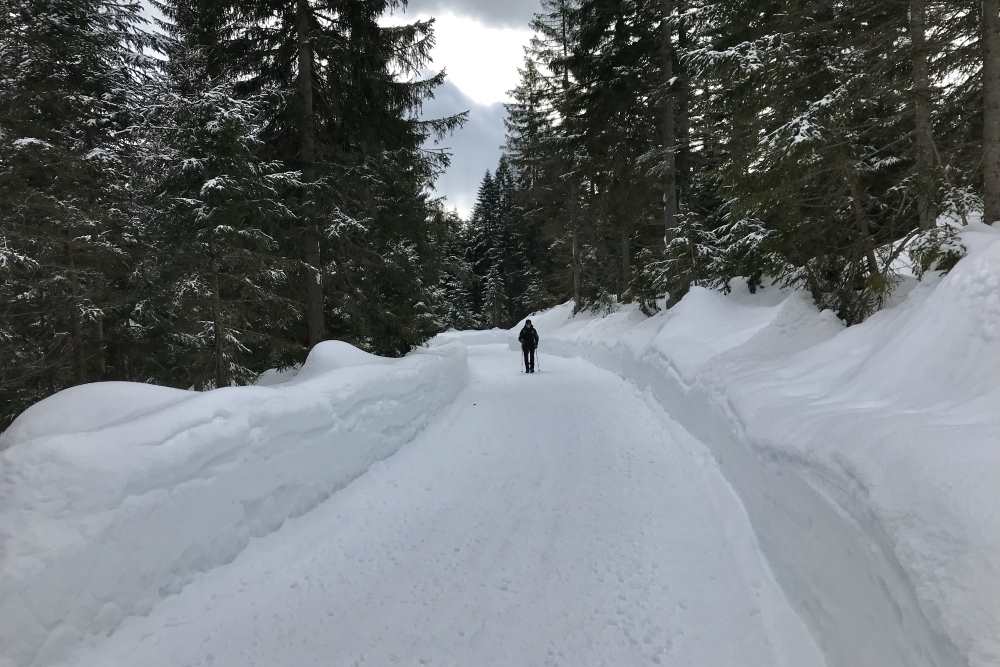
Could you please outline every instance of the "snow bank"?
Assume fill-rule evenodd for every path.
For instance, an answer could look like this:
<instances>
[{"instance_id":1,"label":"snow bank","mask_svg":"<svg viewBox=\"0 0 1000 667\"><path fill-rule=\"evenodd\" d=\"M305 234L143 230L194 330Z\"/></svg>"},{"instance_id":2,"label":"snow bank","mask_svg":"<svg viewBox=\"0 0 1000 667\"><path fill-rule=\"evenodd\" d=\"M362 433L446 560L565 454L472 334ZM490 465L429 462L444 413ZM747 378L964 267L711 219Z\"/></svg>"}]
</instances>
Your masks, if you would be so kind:
<instances>
[{"instance_id":1,"label":"snow bank","mask_svg":"<svg viewBox=\"0 0 1000 667\"><path fill-rule=\"evenodd\" d=\"M308 356L306 361L294 377L286 381L297 383L305 382L323 376L332 371L355 366L389 363L391 360L371 354L342 341L326 341L315 346Z\"/></svg>"},{"instance_id":2,"label":"snow bank","mask_svg":"<svg viewBox=\"0 0 1000 667\"><path fill-rule=\"evenodd\" d=\"M127 382L102 382L82 385L66 389L31 406L0 436L0 449L15 442L33 440L41 437L90 431L133 419L197 395L197 393L167 387Z\"/></svg>"},{"instance_id":3,"label":"snow bank","mask_svg":"<svg viewBox=\"0 0 1000 667\"><path fill-rule=\"evenodd\" d=\"M464 346L442 345L398 360L378 359L340 343L320 345L294 380L275 387L243 387L196 393L123 383L96 384L65 391L29 409L0 438L0 596L0 665L53 665L75 644L112 631L126 616L147 613L162 597L178 592L201 573L233 560L251 539L277 530L287 518L306 512L414 437L440 409L452 402L467 378Z\"/></svg>"},{"instance_id":4,"label":"snow bank","mask_svg":"<svg viewBox=\"0 0 1000 667\"><path fill-rule=\"evenodd\" d=\"M390 359L371 354L343 341L332 340L319 343L311 350L304 364L282 369L270 369L261 374L255 382L255 386L274 386L288 382L298 383L312 379L338 369L354 366L389 363Z\"/></svg>"},{"instance_id":5,"label":"snow bank","mask_svg":"<svg viewBox=\"0 0 1000 667\"><path fill-rule=\"evenodd\" d=\"M662 399L686 428L711 447L745 503L778 578L816 633L831 664L996 666L1000 662L1000 410L1000 232L978 224L962 234L970 253L946 278L913 285L898 302L861 325L845 328L829 313L819 313L802 293L770 288L754 296L740 290L728 295L696 288L674 309L648 319L629 306L605 318L582 314L574 318L568 304L531 317L542 335L541 353L582 356L624 376Z\"/></svg>"},{"instance_id":6,"label":"snow bank","mask_svg":"<svg viewBox=\"0 0 1000 667\"><path fill-rule=\"evenodd\" d=\"M300 365L290 367L269 369L260 374L253 383L256 386L273 386L281 384L295 377L300 369Z\"/></svg>"},{"instance_id":7,"label":"snow bank","mask_svg":"<svg viewBox=\"0 0 1000 667\"><path fill-rule=\"evenodd\" d=\"M427 345L433 346L455 342L459 342L468 345L492 344L497 343L506 343L510 335L510 331L498 328L484 330L470 330L466 331L450 330L440 334L431 340Z\"/></svg>"}]
</instances>

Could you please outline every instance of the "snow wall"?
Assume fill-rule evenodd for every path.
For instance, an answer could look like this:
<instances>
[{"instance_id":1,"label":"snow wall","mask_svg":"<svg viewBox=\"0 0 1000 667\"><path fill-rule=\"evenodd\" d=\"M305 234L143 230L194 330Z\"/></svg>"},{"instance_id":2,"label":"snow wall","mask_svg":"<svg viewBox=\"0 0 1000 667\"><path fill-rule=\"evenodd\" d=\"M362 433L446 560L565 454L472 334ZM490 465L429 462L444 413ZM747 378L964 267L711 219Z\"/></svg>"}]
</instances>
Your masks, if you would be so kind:
<instances>
[{"instance_id":1,"label":"snow wall","mask_svg":"<svg viewBox=\"0 0 1000 667\"><path fill-rule=\"evenodd\" d=\"M467 362L463 345L443 345L396 360L377 358L333 340L315 348L299 372L270 377L269 386L230 388L201 393L130 383L98 383L65 390L28 409L0 438L0 639L0 666L51 665L82 639L112 632L125 616L146 613L163 597L177 592L204 572L233 560L252 539L276 531L286 519L303 514L413 438L467 383Z\"/></svg>"},{"instance_id":2,"label":"snow wall","mask_svg":"<svg viewBox=\"0 0 1000 667\"><path fill-rule=\"evenodd\" d=\"M892 305L860 325L846 328L829 312L818 312L804 293L770 287L752 295L736 286L730 295L695 287L675 308L650 318L627 306L606 317L573 313L570 304L531 316L541 335L542 366L545 354L580 357L614 372L655 396L684 427L710 448L745 505L777 580L812 630L831 667L1000 666L1000 482L1000 376L1000 231L977 224L963 234L970 254L944 279L903 282Z\"/></svg>"}]
</instances>

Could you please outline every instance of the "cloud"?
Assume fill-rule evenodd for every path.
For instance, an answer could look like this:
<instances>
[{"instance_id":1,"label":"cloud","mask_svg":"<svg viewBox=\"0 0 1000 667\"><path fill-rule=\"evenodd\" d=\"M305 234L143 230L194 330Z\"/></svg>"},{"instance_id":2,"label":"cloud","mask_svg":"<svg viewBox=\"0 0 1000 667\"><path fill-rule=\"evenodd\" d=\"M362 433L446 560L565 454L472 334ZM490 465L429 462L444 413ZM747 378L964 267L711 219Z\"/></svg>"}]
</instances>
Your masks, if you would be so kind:
<instances>
[{"instance_id":1,"label":"cloud","mask_svg":"<svg viewBox=\"0 0 1000 667\"><path fill-rule=\"evenodd\" d=\"M469 119L465 126L450 137L445 138L434 147L447 148L452 154L452 162L447 172L440 177L436 184L436 192L447 197L449 207L455 207L461 215L468 217L474 204L477 190L485 171L495 169L504 139L504 109L502 104L478 105L451 82L447 82L438 89L434 99L425 104L424 117L438 117L468 110Z\"/></svg>"},{"instance_id":2,"label":"cloud","mask_svg":"<svg viewBox=\"0 0 1000 667\"><path fill-rule=\"evenodd\" d=\"M425 105L424 114L428 117L438 117L466 110L470 111L468 123L454 135L442 141L438 147L446 147L452 155L452 165L436 182L436 193L446 196L449 207L456 208L463 217L470 214L480 182L485 171L495 169L504 139L504 102L508 100L507 92L516 86L519 78L518 67L523 63L523 49L532 35L528 27L532 13L539 8L539 0L411 0L405 12L395 12L379 19L386 25L406 23L415 19L434 17L436 43L432 52L432 71L446 69L447 81L437 92L436 98Z\"/></svg>"},{"instance_id":3,"label":"cloud","mask_svg":"<svg viewBox=\"0 0 1000 667\"><path fill-rule=\"evenodd\" d=\"M450 80L470 98L480 105L487 105L508 100L507 92L518 84L518 68L523 60L523 49L531 37L527 29L502 28L489 26L476 19L450 14L438 15L435 27L437 42L432 53L435 67L444 67Z\"/></svg>"},{"instance_id":4,"label":"cloud","mask_svg":"<svg viewBox=\"0 0 1000 667\"><path fill-rule=\"evenodd\" d=\"M526 29L533 14L540 9L540 0L409 0L408 12L433 15L452 13L478 19L484 23L499 26Z\"/></svg>"},{"instance_id":5,"label":"cloud","mask_svg":"<svg viewBox=\"0 0 1000 667\"><path fill-rule=\"evenodd\" d=\"M449 11L433 15L435 43L431 51L431 71L445 69L449 79L472 100L481 105L488 105L508 100L507 92L518 84L518 67L523 63L524 49L532 35L528 29L490 25L478 18ZM429 19L431 15L415 12L411 9L404 14L399 12L384 16L380 21L383 25L399 25L418 19Z\"/></svg>"}]
</instances>

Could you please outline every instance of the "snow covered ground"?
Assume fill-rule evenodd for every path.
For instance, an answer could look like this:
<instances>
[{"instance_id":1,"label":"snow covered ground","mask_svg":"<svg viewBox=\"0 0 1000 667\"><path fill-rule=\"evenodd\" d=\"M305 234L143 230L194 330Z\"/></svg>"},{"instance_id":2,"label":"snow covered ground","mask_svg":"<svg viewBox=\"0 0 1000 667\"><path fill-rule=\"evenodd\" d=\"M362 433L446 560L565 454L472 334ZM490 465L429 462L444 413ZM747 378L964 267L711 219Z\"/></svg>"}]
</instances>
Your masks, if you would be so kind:
<instances>
[{"instance_id":1,"label":"snow covered ground","mask_svg":"<svg viewBox=\"0 0 1000 667\"><path fill-rule=\"evenodd\" d=\"M64 391L30 408L0 438L0 637L0 665L52 665L77 648L115 632L126 618L151 613L163 599L190 586L205 572L227 565L257 538L278 531L289 518L307 513L372 465L411 440L464 388L467 372L464 346L444 346L396 361L373 358L345 344L332 342L318 346L298 375L281 384L196 393L125 383L98 383Z\"/></svg>"},{"instance_id":2,"label":"snow covered ground","mask_svg":"<svg viewBox=\"0 0 1000 667\"><path fill-rule=\"evenodd\" d=\"M772 569L833 665L1000 665L1000 398L1000 231L973 224L962 235L970 254L944 279L902 285L895 303L861 325L844 329L830 313L818 313L804 294L771 288L752 296L739 288L729 295L696 288L675 308L650 319L628 307L606 318L572 314L569 305L533 317L546 353L581 357L613 371L655 395L672 415L711 449L745 505Z\"/></svg>"},{"instance_id":3,"label":"snow covered ground","mask_svg":"<svg viewBox=\"0 0 1000 667\"><path fill-rule=\"evenodd\" d=\"M443 416L413 442L314 510L248 547L229 565L210 572L144 617L129 618L111 637L75 654L66 664L79 665L369 665L687 665L812 667L824 664L818 649L770 574L739 501L702 445L623 381L582 361L552 359L542 374L522 376L505 344L472 347L470 385Z\"/></svg>"},{"instance_id":4,"label":"snow covered ground","mask_svg":"<svg viewBox=\"0 0 1000 667\"><path fill-rule=\"evenodd\" d=\"M963 233L970 255L945 279L903 286L895 303L862 325L846 329L799 293L769 288L755 295L694 289L676 308L649 319L629 307L605 318L572 314L568 305L532 317L542 336L540 375L521 376L510 332L450 332L402 361L374 358L341 343L324 343L296 373L268 374L261 386L204 393L113 383L69 389L33 407L0 437L0 667L108 665L633 665L899 667L1000 665L1000 345L1000 233L978 225Z\"/></svg>"}]
</instances>

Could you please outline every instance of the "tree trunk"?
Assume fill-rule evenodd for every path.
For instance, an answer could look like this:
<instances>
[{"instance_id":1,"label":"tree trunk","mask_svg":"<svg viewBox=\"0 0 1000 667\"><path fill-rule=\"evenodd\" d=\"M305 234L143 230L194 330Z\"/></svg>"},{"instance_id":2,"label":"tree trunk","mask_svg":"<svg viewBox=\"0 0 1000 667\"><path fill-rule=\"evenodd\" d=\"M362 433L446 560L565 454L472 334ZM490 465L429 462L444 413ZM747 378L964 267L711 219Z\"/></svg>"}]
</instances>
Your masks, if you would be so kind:
<instances>
[{"instance_id":1,"label":"tree trunk","mask_svg":"<svg viewBox=\"0 0 1000 667\"><path fill-rule=\"evenodd\" d=\"M97 354L96 359L98 380L107 380L107 345L105 336L104 317L103 314L96 318L95 327L95 332L97 340Z\"/></svg>"},{"instance_id":2,"label":"tree trunk","mask_svg":"<svg viewBox=\"0 0 1000 667\"><path fill-rule=\"evenodd\" d=\"M631 235L627 229L620 230L620 261L621 281L618 298L621 300L629 288L631 281L631 244L630 246Z\"/></svg>"},{"instance_id":3,"label":"tree trunk","mask_svg":"<svg viewBox=\"0 0 1000 667\"><path fill-rule=\"evenodd\" d=\"M852 201L852 209L856 225L861 238L862 245L861 252L867 263L870 275L878 275L880 271L874 249L874 241L872 237L867 213L864 204L864 189L858 172L850 162L845 159L845 169Z\"/></svg>"},{"instance_id":4,"label":"tree trunk","mask_svg":"<svg viewBox=\"0 0 1000 667\"><path fill-rule=\"evenodd\" d=\"M662 79L662 96L660 117L662 149L664 153L663 176L663 217L665 246L670 243L675 232L677 211L676 134L675 101L673 88L674 82L674 52L670 22L674 6L674 0L661 0L663 20L660 48Z\"/></svg>"},{"instance_id":5,"label":"tree trunk","mask_svg":"<svg viewBox=\"0 0 1000 667\"><path fill-rule=\"evenodd\" d=\"M216 268L213 274L213 325L215 344L215 384L217 388L228 386L229 381L225 356L225 329L223 321L221 291L220 271Z\"/></svg>"},{"instance_id":6,"label":"tree trunk","mask_svg":"<svg viewBox=\"0 0 1000 667\"><path fill-rule=\"evenodd\" d=\"M582 264L580 254L579 233L580 235L579 214L577 207L578 198L577 193L577 185L574 179L571 183L569 191L570 195L569 209L571 229L571 253L574 312L578 312L582 306L582 292L581 288L582 282Z\"/></svg>"},{"instance_id":7,"label":"tree trunk","mask_svg":"<svg viewBox=\"0 0 1000 667\"><path fill-rule=\"evenodd\" d=\"M578 185L576 173L570 173L570 184L567 191L571 233L571 261L572 285L574 305L574 313L579 311L582 306L582 265L579 240L580 228L578 205ZM568 67L569 43L569 29L567 23L567 13L568 9L565 0L560 3L561 48L563 57L561 81L562 100L565 105L569 87ZM567 167L569 172L575 172L575 160L567 155Z\"/></svg>"},{"instance_id":8,"label":"tree trunk","mask_svg":"<svg viewBox=\"0 0 1000 667\"><path fill-rule=\"evenodd\" d=\"M76 384L84 384L86 380L86 363L84 351L84 340L81 307L82 298L79 277L75 264L75 258L71 242L67 241L65 246L69 267L69 273L71 288L71 338L73 375Z\"/></svg>"},{"instance_id":9,"label":"tree trunk","mask_svg":"<svg viewBox=\"0 0 1000 667\"><path fill-rule=\"evenodd\" d=\"M572 263L572 272L574 312L578 312L582 307L581 280L581 265L579 253L578 230L574 222L571 241Z\"/></svg>"},{"instance_id":10,"label":"tree trunk","mask_svg":"<svg viewBox=\"0 0 1000 667\"><path fill-rule=\"evenodd\" d=\"M563 0L560 4L560 9L561 45L563 60L562 65L563 69L562 74L562 90L564 97L569 87L568 70L569 38L567 20L567 11L566 0Z\"/></svg>"},{"instance_id":11,"label":"tree trunk","mask_svg":"<svg viewBox=\"0 0 1000 667\"><path fill-rule=\"evenodd\" d=\"M931 121L931 89L926 38L926 10L927 0L910 0L910 24L912 75L913 79L912 99L915 125L915 143L918 193L917 197L920 228L926 230L931 229L936 221L933 208L935 183L934 174L934 142Z\"/></svg>"},{"instance_id":12,"label":"tree trunk","mask_svg":"<svg viewBox=\"0 0 1000 667\"><path fill-rule=\"evenodd\" d=\"M325 340L325 313L323 276L321 268L322 260L319 229L314 225L310 225L305 234L304 249L304 260L308 267L306 275L307 327L308 345L310 349L315 345Z\"/></svg>"},{"instance_id":13,"label":"tree trunk","mask_svg":"<svg viewBox=\"0 0 1000 667\"><path fill-rule=\"evenodd\" d=\"M676 155L677 186L680 193L680 202L687 202L689 194L691 166L690 153L690 86L688 73L681 61L677 68L677 116L676 120L678 149ZM677 34L677 44L682 53L688 44L688 37L685 22L683 18L678 21ZM680 15L684 15L687 3L682 0L679 4Z\"/></svg>"},{"instance_id":14,"label":"tree trunk","mask_svg":"<svg viewBox=\"0 0 1000 667\"><path fill-rule=\"evenodd\" d=\"M984 215L984 220L988 225L1000 221L1000 0L982 0L983 18L983 42L984 56L983 85L984 89L983 134Z\"/></svg>"},{"instance_id":15,"label":"tree trunk","mask_svg":"<svg viewBox=\"0 0 1000 667\"><path fill-rule=\"evenodd\" d=\"M313 101L313 47L311 39L311 14L309 0L297 0L297 22L299 79L298 83L301 108L300 126L301 140L300 155L307 180L312 178L316 152ZM319 228L315 222L307 222L303 238L303 259L307 266L305 291L306 303L307 344L310 348L325 339L323 275L321 270L322 260Z\"/></svg>"},{"instance_id":16,"label":"tree trunk","mask_svg":"<svg viewBox=\"0 0 1000 667\"><path fill-rule=\"evenodd\" d=\"M84 341L82 320L79 308L79 303L74 299L73 305L72 322L72 338L74 378L77 385L86 383L86 365L83 339Z\"/></svg>"}]
</instances>

